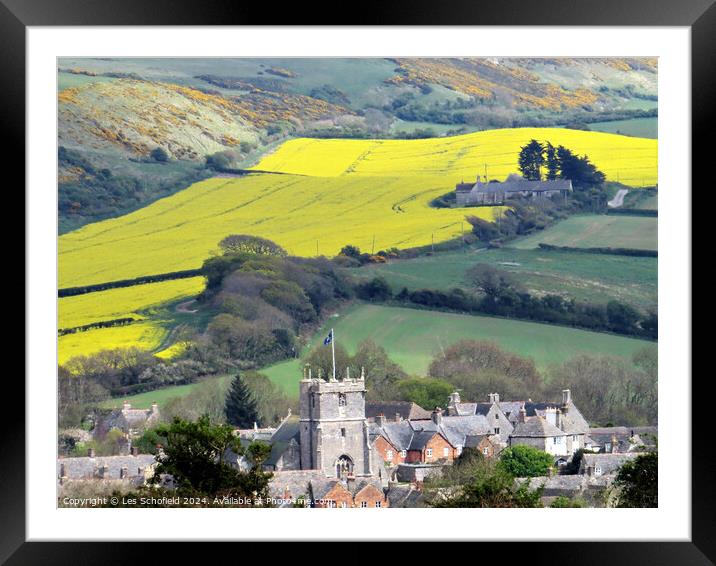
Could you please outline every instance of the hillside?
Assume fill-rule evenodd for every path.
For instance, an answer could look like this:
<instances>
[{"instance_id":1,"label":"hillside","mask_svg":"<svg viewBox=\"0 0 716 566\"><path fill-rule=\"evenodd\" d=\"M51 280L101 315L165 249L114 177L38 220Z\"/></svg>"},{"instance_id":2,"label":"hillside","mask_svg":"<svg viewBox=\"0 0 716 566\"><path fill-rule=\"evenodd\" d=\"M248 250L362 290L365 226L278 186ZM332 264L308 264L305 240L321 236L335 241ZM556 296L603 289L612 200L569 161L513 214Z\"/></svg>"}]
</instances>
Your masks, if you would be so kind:
<instances>
[{"instance_id":1,"label":"hillside","mask_svg":"<svg viewBox=\"0 0 716 566\"><path fill-rule=\"evenodd\" d=\"M314 176L387 175L396 176L445 175L447 190L457 181L474 179L477 174L483 175L486 167L489 179L504 180L508 175L518 171L517 159L521 146L526 145L532 138L567 147L579 154L587 154L592 162L607 175L608 180L620 180L623 184L635 186L654 185L657 181L657 141L605 133L552 128L520 128L487 131L452 137L415 140L338 140L294 139L285 143L258 163L255 169Z\"/></svg>"},{"instance_id":2,"label":"hillside","mask_svg":"<svg viewBox=\"0 0 716 566\"><path fill-rule=\"evenodd\" d=\"M60 157L59 164L60 231L64 233L89 222L125 214L182 189L211 174L204 166L207 155L228 151L234 166L243 167L255 162L261 154L292 136L356 138L423 138L500 128L563 126L582 129L605 129L624 133L653 132L657 114L656 61L652 59L507 59L503 58L401 59L362 58L352 59L200 59L61 58L58 62L58 117ZM155 161L149 153L158 147L166 152L169 161Z\"/></svg>"}]
</instances>

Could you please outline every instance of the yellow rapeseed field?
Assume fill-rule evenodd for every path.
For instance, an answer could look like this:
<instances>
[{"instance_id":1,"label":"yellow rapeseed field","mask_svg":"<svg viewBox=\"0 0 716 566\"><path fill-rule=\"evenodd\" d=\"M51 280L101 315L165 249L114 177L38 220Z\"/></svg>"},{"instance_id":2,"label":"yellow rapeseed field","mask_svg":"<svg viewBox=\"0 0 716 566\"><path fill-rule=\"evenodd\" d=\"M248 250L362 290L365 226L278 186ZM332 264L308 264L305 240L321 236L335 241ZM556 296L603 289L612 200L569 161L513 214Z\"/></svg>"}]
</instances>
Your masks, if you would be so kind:
<instances>
[{"instance_id":1,"label":"yellow rapeseed field","mask_svg":"<svg viewBox=\"0 0 716 566\"><path fill-rule=\"evenodd\" d=\"M520 148L532 139L564 146L581 155L585 154L611 180L634 186L654 185L657 181L657 140L623 136L614 134L554 128L515 128L480 132L453 137L410 140L388 140L296 139L286 142L256 165L254 169L315 176L365 175L386 176L445 175L445 186L463 179L472 180L478 174L483 175L486 164L489 177L502 180L508 175L518 171L517 159Z\"/></svg>"},{"instance_id":2,"label":"yellow rapeseed field","mask_svg":"<svg viewBox=\"0 0 716 566\"><path fill-rule=\"evenodd\" d=\"M143 321L124 326L96 329L58 337L58 363L63 364L71 358L82 355L89 355L104 350L120 348L137 347L147 350L153 350L159 347L168 332L160 323L152 321Z\"/></svg>"},{"instance_id":3,"label":"yellow rapeseed field","mask_svg":"<svg viewBox=\"0 0 716 566\"><path fill-rule=\"evenodd\" d=\"M452 188L443 176L385 177L366 176L310 177L291 175L258 174L240 178L213 178L195 184L183 191L125 216L89 225L61 237L59 245L60 287L67 287L199 267L227 234L251 234L274 240L296 256L335 255L345 244L354 244L369 252L375 235L375 251L395 246L403 248L443 241L460 235L466 212L458 209L436 209L429 206L430 200ZM490 220L497 208L475 208L468 212Z\"/></svg>"},{"instance_id":4,"label":"yellow rapeseed field","mask_svg":"<svg viewBox=\"0 0 716 566\"><path fill-rule=\"evenodd\" d=\"M609 179L636 186L655 184L657 179L657 141L596 132L525 128L489 131L453 137L416 140L331 140L297 139L286 142L254 167L266 172L238 178L213 178L195 184L187 189L127 215L88 225L59 238L59 287L67 287L98 283L198 267L217 249L218 241L230 234L250 234L272 239L296 256L335 255L344 245L353 244L365 251L418 246L451 239L470 229L464 218L468 213L490 220L500 208L438 209L428 206L431 200L454 189L455 182L472 180L487 167L489 178L502 179L516 171L519 148L533 138L568 147L579 154L587 154ZM127 316L142 317L139 313L164 302L196 294L201 290L201 278L130 287L60 300L59 327L64 328ZM156 351L168 335L161 322L152 317L127 326L93 330L59 338L60 364L75 355L86 355L103 349L134 346ZM168 357L176 353L170 345L163 353Z\"/></svg>"},{"instance_id":5,"label":"yellow rapeseed field","mask_svg":"<svg viewBox=\"0 0 716 566\"><path fill-rule=\"evenodd\" d=\"M145 317L137 311L145 311L166 302L197 295L204 289L204 277L193 277L191 278L166 281L113 289L58 299L58 328L71 328L86 325L91 323L129 317L140 319Z\"/></svg>"}]
</instances>

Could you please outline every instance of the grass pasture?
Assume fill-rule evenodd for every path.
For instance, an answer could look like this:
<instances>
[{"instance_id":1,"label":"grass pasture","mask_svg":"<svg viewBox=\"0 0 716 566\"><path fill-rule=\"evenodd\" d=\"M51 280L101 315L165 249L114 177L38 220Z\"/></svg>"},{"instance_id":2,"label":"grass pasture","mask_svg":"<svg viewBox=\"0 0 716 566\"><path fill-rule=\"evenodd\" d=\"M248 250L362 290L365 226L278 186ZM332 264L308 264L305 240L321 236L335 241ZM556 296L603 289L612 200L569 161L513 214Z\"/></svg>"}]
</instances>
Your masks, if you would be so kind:
<instances>
[{"instance_id":1,"label":"grass pasture","mask_svg":"<svg viewBox=\"0 0 716 566\"><path fill-rule=\"evenodd\" d=\"M658 219L653 217L618 216L598 215L582 215L567 218L542 231L537 232L514 242L512 246L519 249L530 249L537 248L539 243L580 248L597 247L614 247L653 250L657 250L657 231Z\"/></svg>"},{"instance_id":2,"label":"grass pasture","mask_svg":"<svg viewBox=\"0 0 716 566\"><path fill-rule=\"evenodd\" d=\"M589 124L590 130L644 138L658 139L658 117L649 117L647 118L633 118L629 119L599 122L594 122Z\"/></svg>"},{"instance_id":3,"label":"grass pasture","mask_svg":"<svg viewBox=\"0 0 716 566\"><path fill-rule=\"evenodd\" d=\"M309 347L319 346L329 327L334 327L337 342L343 345L353 354L359 342L369 337L385 348L391 358L411 374L424 375L433 356L444 348L462 339L492 340L507 350L534 359L538 367L543 369L554 363L560 363L580 353L629 357L636 351L653 343L647 341L608 334L523 321L364 304L359 304L351 307L329 322L313 338ZM302 373L300 360L290 360L261 371L288 393L296 396Z\"/></svg>"},{"instance_id":4,"label":"grass pasture","mask_svg":"<svg viewBox=\"0 0 716 566\"><path fill-rule=\"evenodd\" d=\"M632 257L563 251L546 251L538 249L480 249L469 247L465 251L437 253L433 255L366 266L360 269L348 269L347 273L367 279L382 275L397 293L403 287L413 290L424 288L447 290L454 288L471 289L466 280L466 270L478 263L486 263L513 274L515 278L531 292L538 294L559 294L579 300L601 303L614 299L631 304L642 309L656 308L657 302L657 258Z\"/></svg>"}]
</instances>

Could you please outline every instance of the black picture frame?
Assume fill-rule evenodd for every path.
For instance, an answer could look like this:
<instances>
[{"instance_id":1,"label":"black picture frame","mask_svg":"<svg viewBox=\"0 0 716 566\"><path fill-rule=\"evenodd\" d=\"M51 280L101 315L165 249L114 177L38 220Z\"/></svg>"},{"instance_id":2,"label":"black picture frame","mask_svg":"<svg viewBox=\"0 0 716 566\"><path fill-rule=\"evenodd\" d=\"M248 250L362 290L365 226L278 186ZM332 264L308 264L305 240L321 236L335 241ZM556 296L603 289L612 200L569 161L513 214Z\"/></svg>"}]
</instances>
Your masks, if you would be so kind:
<instances>
[{"instance_id":1,"label":"black picture frame","mask_svg":"<svg viewBox=\"0 0 716 566\"><path fill-rule=\"evenodd\" d=\"M6 143L4 151L8 163L25 163L25 38L27 26L178 25L316 25L321 17L329 25L402 25L675 26L690 26L692 42L692 144L693 184L706 187L710 148L716 86L713 58L716 53L716 7L713 0L581 0L501 1L461 0L448 3L423 0L365 3L346 22L333 5L282 4L279 10L267 4L242 4L211 0L200 3L180 0L0 0L0 71L1 89L0 122ZM713 564L716 558L716 465L712 454L700 449L708 445L712 405L709 401L702 410L692 411L692 453L699 456L698 464L692 465L692 538L690 542L605 542L521 543L507 555L504 543L491 543L472 558L482 560L493 554L500 561L511 555L532 563L552 562L556 559L591 564ZM166 544L160 549L153 543L50 543L26 542L25 482L25 432L24 387L18 383L14 403L5 403L5 417L1 440L0 509L1 523L0 561L10 564L62 564L124 562L136 560L168 560L187 553L186 545ZM709 399L708 373L692 378L692 399ZM282 559L298 558L304 550L274 550L270 553L287 554ZM24 184L24 169L18 166L19 182ZM235 547L222 546L233 554Z\"/></svg>"}]
</instances>

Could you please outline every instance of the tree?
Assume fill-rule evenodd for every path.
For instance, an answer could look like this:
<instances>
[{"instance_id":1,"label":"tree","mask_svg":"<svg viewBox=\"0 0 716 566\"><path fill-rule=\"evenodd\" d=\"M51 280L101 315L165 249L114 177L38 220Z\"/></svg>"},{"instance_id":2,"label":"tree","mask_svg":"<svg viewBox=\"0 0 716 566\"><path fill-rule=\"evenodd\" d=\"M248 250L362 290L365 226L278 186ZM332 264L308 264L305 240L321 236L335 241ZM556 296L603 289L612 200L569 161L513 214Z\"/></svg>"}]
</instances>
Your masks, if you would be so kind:
<instances>
[{"instance_id":1,"label":"tree","mask_svg":"<svg viewBox=\"0 0 716 566\"><path fill-rule=\"evenodd\" d=\"M241 428L249 428L259 421L259 417L255 400L251 392L238 373L233 380L226 399L225 411L228 424Z\"/></svg>"},{"instance_id":2,"label":"tree","mask_svg":"<svg viewBox=\"0 0 716 566\"><path fill-rule=\"evenodd\" d=\"M357 296L363 300L376 301L380 302L388 300L392 297L392 290L389 283L382 277L376 277L366 282L359 284L356 289Z\"/></svg>"},{"instance_id":3,"label":"tree","mask_svg":"<svg viewBox=\"0 0 716 566\"><path fill-rule=\"evenodd\" d=\"M426 378L410 378L398 382L398 389L400 393L401 399L414 402L427 410L431 410L437 407L443 407L447 404L450 394L453 390L453 386L449 383L440 379Z\"/></svg>"},{"instance_id":4,"label":"tree","mask_svg":"<svg viewBox=\"0 0 716 566\"><path fill-rule=\"evenodd\" d=\"M549 454L534 447L525 445L517 445L506 449L501 453L500 462L500 466L506 471L515 477L533 477L544 476L548 474L553 464L552 458Z\"/></svg>"},{"instance_id":5,"label":"tree","mask_svg":"<svg viewBox=\"0 0 716 566\"><path fill-rule=\"evenodd\" d=\"M312 378L318 378L327 379L331 378L333 370L333 360L331 347L320 342L317 346L310 351L303 361L305 365L309 365L311 369ZM358 377L361 368L355 366L351 358L342 343L337 342L334 344L336 367L336 379L344 379L346 376L346 369L350 368L351 377Z\"/></svg>"},{"instance_id":6,"label":"tree","mask_svg":"<svg viewBox=\"0 0 716 566\"><path fill-rule=\"evenodd\" d=\"M612 300L607 305L606 309L608 321L610 329L616 332L626 334L635 334L639 330L637 325L641 317L639 312L632 307L628 305Z\"/></svg>"},{"instance_id":7,"label":"tree","mask_svg":"<svg viewBox=\"0 0 716 566\"><path fill-rule=\"evenodd\" d=\"M527 145L522 147L518 159L518 163L521 174L527 180L539 181L542 177L541 173L541 169L545 162L544 152L545 150L544 146L533 138Z\"/></svg>"},{"instance_id":8,"label":"tree","mask_svg":"<svg viewBox=\"0 0 716 566\"><path fill-rule=\"evenodd\" d=\"M625 463L618 471L613 484L616 497L615 501L616 507L645 508L658 507L658 452L649 452L641 454L632 460Z\"/></svg>"},{"instance_id":9,"label":"tree","mask_svg":"<svg viewBox=\"0 0 716 566\"><path fill-rule=\"evenodd\" d=\"M563 179L567 179L571 180L575 188L581 189L600 186L604 183L606 176L593 165L587 156L579 156L563 146L557 147L557 158L559 162L560 172L559 177Z\"/></svg>"},{"instance_id":10,"label":"tree","mask_svg":"<svg viewBox=\"0 0 716 566\"><path fill-rule=\"evenodd\" d=\"M511 288L517 287L517 284L512 275L505 271L496 268L488 264L479 263L468 269L466 277L471 286L477 290L491 297L495 297L505 290Z\"/></svg>"},{"instance_id":11,"label":"tree","mask_svg":"<svg viewBox=\"0 0 716 566\"><path fill-rule=\"evenodd\" d=\"M166 162L169 160L169 156L167 152L161 147L157 147L150 152L150 157L154 160L158 162Z\"/></svg>"},{"instance_id":12,"label":"tree","mask_svg":"<svg viewBox=\"0 0 716 566\"><path fill-rule=\"evenodd\" d=\"M540 499L544 488L541 486L531 490L528 481L517 483L512 475L497 463L491 460L470 457L464 464L458 464L458 477L456 482L455 472L449 472L445 478L428 478L425 482L425 492L428 503L431 507L452 508L534 508L542 506ZM464 466L465 470L459 470Z\"/></svg>"},{"instance_id":13,"label":"tree","mask_svg":"<svg viewBox=\"0 0 716 566\"><path fill-rule=\"evenodd\" d=\"M272 475L262 471L261 466L271 449L261 443L252 443L246 450L242 447L240 439L235 435L232 427L227 425L213 424L208 416L202 416L195 422L186 421L176 417L170 425L161 425L157 430L157 434L161 440L163 454L157 455L158 462L152 482L160 484L163 474L169 474L173 478L180 492L212 495L253 496L254 492L260 497L265 497L268 490L268 483ZM254 468L249 472L243 472L231 466L226 460L231 452L246 456Z\"/></svg>"},{"instance_id":14,"label":"tree","mask_svg":"<svg viewBox=\"0 0 716 566\"><path fill-rule=\"evenodd\" d=\"M246 254L284 257L288 254L281 246L267 239L256 236L248 235L231 235L226 237L219 242L219 247L224 255L237 254Z\"/></svg>"},{"instance_id":15,"label":"tree","mask_svg":"<svg viewBox=\"0 0 716 566\"><path fill-rule=\"evenodd\" d=\"M556 180L559 176L560 168L560 164L556 148L549 142L547 142L545 151L546 157L546 165L547 169L546 178L548 180Z\"/></svg>"},{"instance_id":16,"label":"tree","mask_svg":"<svg viewBox=\"0 0 716 566\"><path fill-rule=\"evenodd\" d=\"M219 152L214 154L206 156L206 167L220 171L225 170L230 168L231 164L231 158L224 152Z\"/></svg>"},{"instance_id":17,"label":"tree","mask_svg":"<svg viewBox=\"0 0 716 566\"><path fill-rule=\"evenodd\" d=\"M356 352L352 360L352 366L365 369L367 391L366 398L372 400L386 400L395 399L397 395L397 389L396 384L407 377L403 369L389 358L386 350L370 339L366 339L358 344Z\"/></svg>"}]
</instances>

